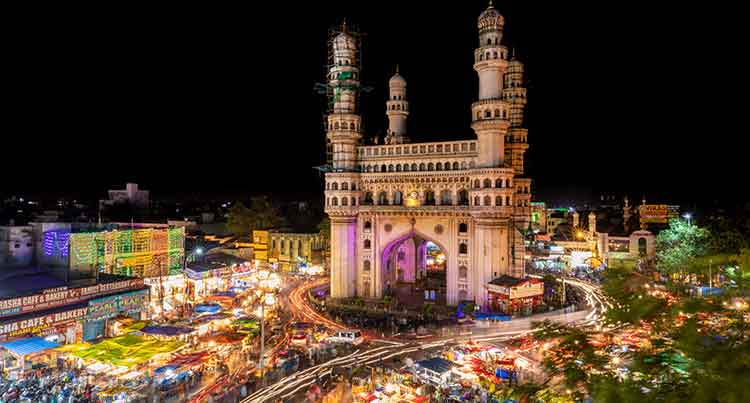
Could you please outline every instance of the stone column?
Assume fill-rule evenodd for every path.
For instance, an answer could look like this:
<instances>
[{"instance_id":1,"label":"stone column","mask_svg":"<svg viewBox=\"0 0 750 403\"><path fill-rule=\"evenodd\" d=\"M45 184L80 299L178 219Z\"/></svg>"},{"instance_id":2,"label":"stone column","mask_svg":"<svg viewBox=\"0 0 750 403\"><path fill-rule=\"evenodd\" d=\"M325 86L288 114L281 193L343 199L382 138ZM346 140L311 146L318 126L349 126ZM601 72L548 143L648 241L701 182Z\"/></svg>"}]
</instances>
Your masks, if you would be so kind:
<instances>
[{"instance_id":1,"label":"stone column","mask_svg":"<svg viewBox=\"0 0 750 403\"><path fill-rule=\"evenodd\" d=\"M472 284L475 301L483 307L487 304L487 292L486 285L495 278L508 273L508 260L504 251L508 250L507 220L502 220L494 218L479 218L475 221L473 242L472 273L473 279Z\"/></svg>"},{"instance_id":2,"label":"stone column","mask_svg":"<svg viewBox=\"0 0 750 403\"><path fill-rule=\"evenodd\" d=\"M334 298L342 298L355 296L357 279L356 260L357 241L356 232L356 217L352 216L331 216L331 249L337 253L332 253L331 260L331 296Z\"/></svg>"}]
</instances>

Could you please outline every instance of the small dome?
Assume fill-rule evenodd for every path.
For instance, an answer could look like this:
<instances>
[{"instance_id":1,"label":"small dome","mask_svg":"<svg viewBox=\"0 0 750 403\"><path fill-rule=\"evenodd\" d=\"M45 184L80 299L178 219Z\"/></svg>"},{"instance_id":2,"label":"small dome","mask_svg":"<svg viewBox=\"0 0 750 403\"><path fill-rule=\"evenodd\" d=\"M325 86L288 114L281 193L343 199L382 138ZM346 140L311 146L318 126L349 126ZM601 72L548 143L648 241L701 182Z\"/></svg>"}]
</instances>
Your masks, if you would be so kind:
<instances>
[{"instance_id":1,"label":"small dome","mask_svg":"<svg viewBox=\"0 0 750 403\"><path fill-rule=\"evenodd\" d=\"M491 1L489 7L485 11L481 13L478 19L478 28L495 27L502 27L504 24L504 18L493 6Z\"/></svg>"},{"instance_id":2,"label":"small dome","mask_svg":"<svg viewBox=\"0 0 750 403\"><path fill-rule=\"evenodd\" d=\"M341 32L341 33L337 35L334 39L333 43L334 49L340 50L347 49L355 49L355 42L352 36L345 32Z\"/></svg>"},{"instance_id":3,"label":"small dome","mask_svg":"<svg viewBox=\"0 0 750 403\"><path fill-rule=\"evenodd\" d=\"M389 85L392 87L397 86L401 87L405 87L406 85L406 81L397 71L391 78L389 81Z\"/></svg>"}]
</instances>

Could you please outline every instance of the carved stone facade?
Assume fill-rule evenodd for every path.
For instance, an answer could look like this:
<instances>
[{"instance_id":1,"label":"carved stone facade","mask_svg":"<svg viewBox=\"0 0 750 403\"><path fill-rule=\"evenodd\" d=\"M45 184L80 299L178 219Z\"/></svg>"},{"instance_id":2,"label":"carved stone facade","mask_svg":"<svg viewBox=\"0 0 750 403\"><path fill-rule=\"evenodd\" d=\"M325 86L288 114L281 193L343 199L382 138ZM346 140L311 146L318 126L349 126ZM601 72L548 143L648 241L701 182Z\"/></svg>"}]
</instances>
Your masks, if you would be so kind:
<instances>
[{"instance_id":1,"label":"carved stone facade","mask_svg":"<svg viewBox=\"0 0 750 403\"><path fill-rule=\"evenodd\" d=\"M446 303L453 305L468 299L487 307L487 283L502 275L524 276L524 248L522 231L529 225L531 180L523 177L527 131L521 127L525 102L525 90L522 85L523 66L516 59L508 60L507 48L501 44L503 17L491 6L478 17L480 47L476 50L474 69L479 73L479 100L471 105L472 127L477 134L477 140L410 144L405 132L408 104L406 100L406 81L398 73L390 80L391 92L386 107L391 123L385 145L349 147L361 139L356 103L343 104L344 100L356 98L356 93L343 96L346 91L356 91L359 85L352 85L350 75L344 76L347 81L332 81L330 85L343 89L328 120L328 138L333 146L333 170L326 174L325 200L326 210L331 219L331 293L334 298L357 296L382 297L392 277L388 262L394 252L413 254L415 249L401 249L404 239L427 240L438 246L445 256ZM332 43L334 55L343 54L354 43L344 30ZM358 66L349 66L343 55L329 71L329 80L341 69L358 72Z\"/></svg>"}]
</instances>

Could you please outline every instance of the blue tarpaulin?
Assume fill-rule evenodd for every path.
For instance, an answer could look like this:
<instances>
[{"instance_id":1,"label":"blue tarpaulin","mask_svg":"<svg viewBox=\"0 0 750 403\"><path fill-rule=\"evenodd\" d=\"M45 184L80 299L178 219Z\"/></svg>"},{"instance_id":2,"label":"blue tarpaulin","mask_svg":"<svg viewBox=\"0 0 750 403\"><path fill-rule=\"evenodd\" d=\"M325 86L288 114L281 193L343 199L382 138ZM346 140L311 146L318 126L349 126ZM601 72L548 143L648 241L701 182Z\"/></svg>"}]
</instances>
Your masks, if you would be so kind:
<instances>
[{"instance_id":1,"label":"blue tarpaulin","mask_svg":"<svg viewBox=\"0 0 750 403\"><path fill-rule=\"evenodd\" d=\"M221 311L222 307L218 304L200 304L195 307L193 311L196 313L206 313L211 314L216 313Z\"/></svg>"},{"instance_id":2,"label":"blue tarpaulin","mask_svg":"<svg viewBox=\"0 0 750 403\"><path fill-rule=\"evenodd\" d=\"M229 291L219 291L221 292L216 292L211 295L217 296L220 296L233 298L236 297L236 293Z\"/></svg>"},{"instance_id":3,"label":"blue tarpaulin","mask_svg":"<svg viewBox=\"0 0 750 403\"><path fill-rule=\"evenodd\" d=\"M159 375L175 371L177 369L181 367L179 365L175 365L169 364L171 365L166 365L158 368L154 370L154 374Z\"/></svg>"},{"instance_id":4,"label":"blue tarpaulin","mask_svg":"<svg viewBox=\"0 0 750 403\"><path fill-rule=\"evenodd\" d=\"M41 337L34 337L25 339L2 343L0 343L0 346L17 355L22 356L35 353L54 348L59 347L60 344L48 341Z\"/></svg>"}]
</instances>

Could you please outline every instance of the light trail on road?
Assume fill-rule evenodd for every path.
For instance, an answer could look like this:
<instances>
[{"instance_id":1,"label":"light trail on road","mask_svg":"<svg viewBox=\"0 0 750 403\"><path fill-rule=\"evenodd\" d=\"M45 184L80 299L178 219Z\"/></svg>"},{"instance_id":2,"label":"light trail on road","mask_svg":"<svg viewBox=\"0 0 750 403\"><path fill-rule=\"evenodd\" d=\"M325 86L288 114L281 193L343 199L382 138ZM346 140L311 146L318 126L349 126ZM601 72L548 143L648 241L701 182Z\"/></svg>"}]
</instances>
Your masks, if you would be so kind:
<instances>
[{"instance_id":1,"label":"light trail on road","mask_svg":"<svg viewBox=\"0 0 750 403\"><path fill-rule=\"evenodd\" d=\"M245 398L241 403L258 403L289 398L317 382L319 378L333 373L334 368L342 368L369 365L403 355L445 346L449 344L473 341L498 343L533 333L537 330L531 328L532 320L518 321L514 322L527 328L514 330L503 329L503 323L496 328L474 329L487 332L482 335L471 334L442 337L436 339L421 341L417 340L407 343L391 340L372 340L373 343L384 343L388 345L365 350L358 350L348 355L331 360L285 377L273 384L259 390ZM559 322L585 327L594 325L602 320L604 314L612 305L596 286L582 281L566 279L566 284L581 289L591 310L582 318L574 314L560 314L549 316L540 315L541 318L551 318ZM311 321L324 324L334 329L344 329L345 327L317 313L306 302L307 291L327 284L327 278L300 286L289 294L289 299L294 310L293 314Z\"/></svg>"}]
</instances>

